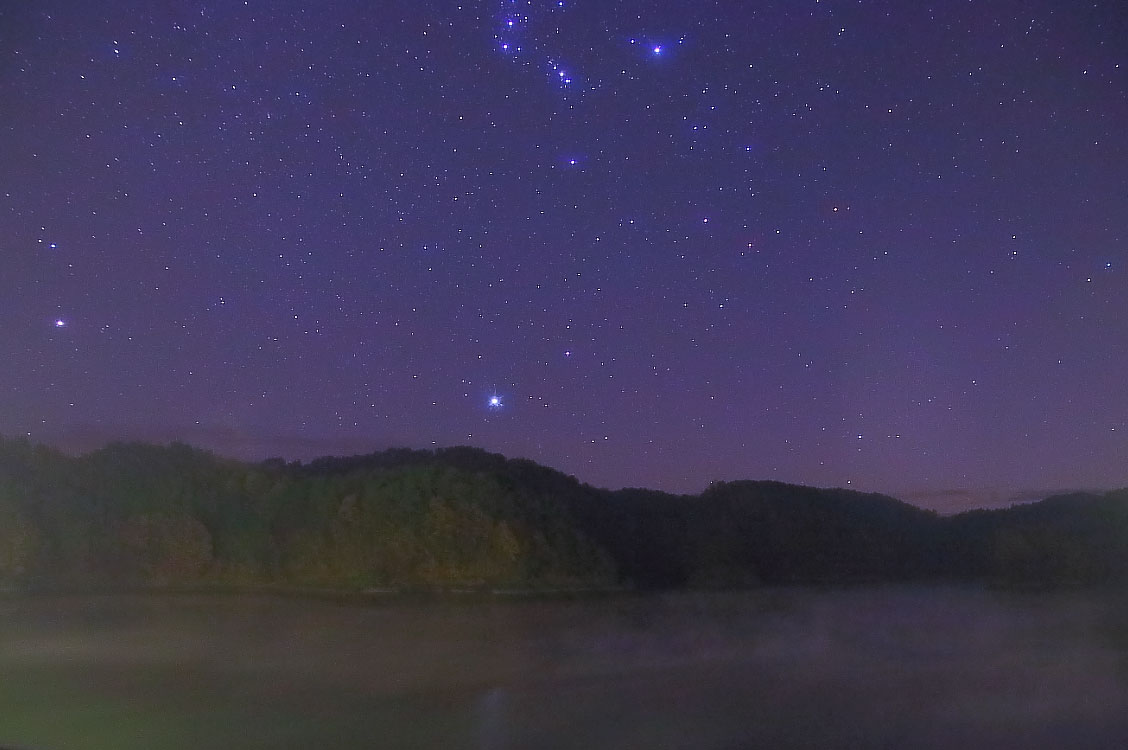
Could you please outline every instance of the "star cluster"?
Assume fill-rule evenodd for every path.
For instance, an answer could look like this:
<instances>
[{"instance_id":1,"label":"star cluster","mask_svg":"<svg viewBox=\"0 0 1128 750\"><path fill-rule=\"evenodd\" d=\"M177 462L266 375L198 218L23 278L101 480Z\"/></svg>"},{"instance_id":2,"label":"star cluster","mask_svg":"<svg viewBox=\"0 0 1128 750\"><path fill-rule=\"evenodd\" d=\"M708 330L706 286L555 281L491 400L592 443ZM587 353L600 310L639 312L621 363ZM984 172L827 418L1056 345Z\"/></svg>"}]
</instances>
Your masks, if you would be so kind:
<instances>
[{"instance_id":1,"label":"star cluster","mask_svg":"<svg viewBox=\"0 0 1128 750\"><path fill-rule=\"evenodd\" d=\"M299 2L93 3L51 0L0 7L0 258L0 430L81 450L115 438L180 439L244 457L299 456L466 443L547 463L596 484L697 491L714 479L765 478L929 496L1128 485L1128 276L1128 44L1128 21L1119 2L998 4L865 2L437 1L321 5Z\"/></svg>"}]
</instances>

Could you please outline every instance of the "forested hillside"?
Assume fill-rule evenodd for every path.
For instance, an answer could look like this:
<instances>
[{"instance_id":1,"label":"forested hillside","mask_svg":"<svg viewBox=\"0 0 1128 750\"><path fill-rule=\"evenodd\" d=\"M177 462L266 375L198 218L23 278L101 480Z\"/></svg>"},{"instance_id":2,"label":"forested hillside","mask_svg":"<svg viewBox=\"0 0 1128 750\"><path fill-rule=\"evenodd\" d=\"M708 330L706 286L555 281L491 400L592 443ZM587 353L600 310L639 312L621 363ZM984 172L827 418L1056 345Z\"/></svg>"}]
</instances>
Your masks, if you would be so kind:
<instances>
[{"instance_id":1,"label":"forested hillside","mask_svg":"<svg viewBox=\"0 0 1128 750\"><path fill-rule=\"evenodd\" d=\"M0 440L0 586L18 588L237 585L269 585L353 590L473 588L564 589L617 587L710 587L951 579L1029 585L1110 583L1128 581L1128 492L1062 497L1001 511L978 511L945 518L885 496L763 482L716 483L700 495L684 496L645 490L601 491L547 467L469 448L428 451L394 450L365 456L320 459L304 464L275 460L254 464L225 459L184 445L115 444L78 458L20 440Z\"/></svg>"},{"instance_id":2,"label":"forested hillside","mask_svg":"<svg viewBox=\"0 0 1128 750\"><path fill-rule=\"evenodd\" d=\"M464 469L428 454L397 452L358 461L319 461L304 467L276 462L254 465L223 459L185 446L113 445L78 459L15 440L0 444L0 579L27 585L104 585L281 584L338 588L474 586L563 587L609 585L616 580L612 560L578 530L561 501L551 494L515 484L496 472Z\"/></svg>"}]
</instances>

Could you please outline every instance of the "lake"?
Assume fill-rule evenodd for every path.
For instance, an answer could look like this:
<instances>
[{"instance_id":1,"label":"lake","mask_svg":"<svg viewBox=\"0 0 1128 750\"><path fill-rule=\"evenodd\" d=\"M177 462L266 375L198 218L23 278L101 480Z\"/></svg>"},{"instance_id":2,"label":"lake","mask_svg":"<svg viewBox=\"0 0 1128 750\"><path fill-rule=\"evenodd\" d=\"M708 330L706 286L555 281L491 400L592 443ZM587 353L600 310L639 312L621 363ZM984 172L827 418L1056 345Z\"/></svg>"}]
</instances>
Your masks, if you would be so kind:
<instances>
[{"instance_id":1,"label":"lake","mask_svg":"<svg viewBox=\"0 0 1128 750\"><path fill-rule=\"evenodd\" d=\"M1124 748L1128 739L1128 598L1102 593L1004 593L961 587L876 587L847 589L627 595L575 600L378 600L362 602L263 595L205 594L0 597L0 747L25 749L300 748L992 748Z\"/></svg>"}]
</instances>

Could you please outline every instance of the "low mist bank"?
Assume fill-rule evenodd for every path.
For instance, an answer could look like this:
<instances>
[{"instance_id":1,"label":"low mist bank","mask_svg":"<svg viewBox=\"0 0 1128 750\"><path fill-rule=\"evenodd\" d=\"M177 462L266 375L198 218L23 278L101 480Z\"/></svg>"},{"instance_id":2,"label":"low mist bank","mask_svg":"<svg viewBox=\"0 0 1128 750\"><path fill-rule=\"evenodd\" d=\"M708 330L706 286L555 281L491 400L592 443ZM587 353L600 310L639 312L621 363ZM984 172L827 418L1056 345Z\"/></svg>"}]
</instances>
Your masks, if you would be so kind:
<instances>
[{"instance_id":1,"label":"low mist bank","mask_svg":"<svg viewBox=\"0 0 1128 750\"><path fill-rule=\"evenodd\" d=\"M450 748L484 750L527 748L790 748L877 747L928 750L987 748L1121 750L1128 731L1128 601L1107 591L1002 592L967 586L877 586L826 591L790 588L737 592L686 592L618 596L600 600L473 603L388 601L371 607L262 596L145 595L0 597L0 747L157 750L209 748Z\"/></svg>"}]
</instances>

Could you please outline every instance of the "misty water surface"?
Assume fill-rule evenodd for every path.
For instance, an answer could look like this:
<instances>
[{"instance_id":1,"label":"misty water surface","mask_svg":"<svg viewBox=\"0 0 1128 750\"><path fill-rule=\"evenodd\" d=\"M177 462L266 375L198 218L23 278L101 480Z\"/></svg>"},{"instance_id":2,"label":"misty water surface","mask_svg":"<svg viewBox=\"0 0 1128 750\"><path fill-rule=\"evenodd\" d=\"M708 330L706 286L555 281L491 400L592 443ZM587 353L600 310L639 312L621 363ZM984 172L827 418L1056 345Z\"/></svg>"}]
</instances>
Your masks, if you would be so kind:
<instances>
[{"instance_id":1,"label":"misty water surface","mask_svg":"<svg viewBox=\"0 0 1128 750\"><path fill-rule=\"evenodd\" d=\"M1123 748L1128 737L1128 609L1123 598L1089 593L993 593L974 588L888 588L630 596L579 601L393 601L357 603L264 596L209 595L13 596L0 600L0 745L22 748L751 748L755 747L1022 748Z\"/></svg>"}]
</instances>

